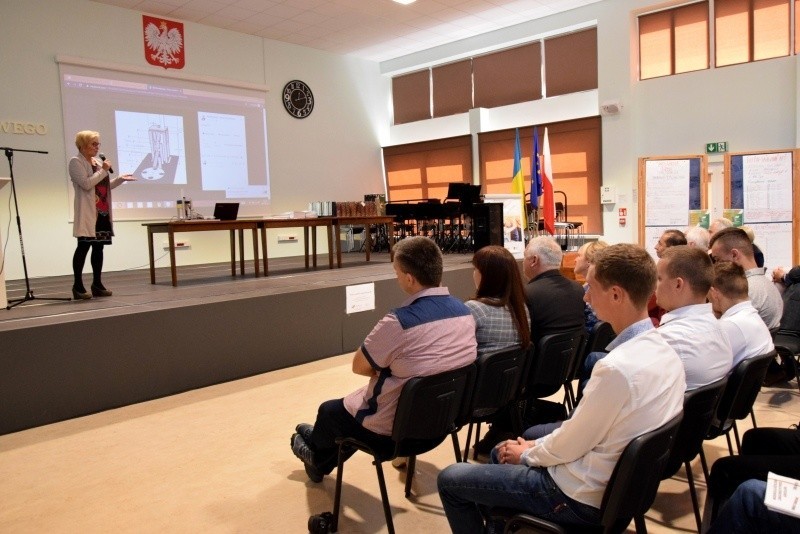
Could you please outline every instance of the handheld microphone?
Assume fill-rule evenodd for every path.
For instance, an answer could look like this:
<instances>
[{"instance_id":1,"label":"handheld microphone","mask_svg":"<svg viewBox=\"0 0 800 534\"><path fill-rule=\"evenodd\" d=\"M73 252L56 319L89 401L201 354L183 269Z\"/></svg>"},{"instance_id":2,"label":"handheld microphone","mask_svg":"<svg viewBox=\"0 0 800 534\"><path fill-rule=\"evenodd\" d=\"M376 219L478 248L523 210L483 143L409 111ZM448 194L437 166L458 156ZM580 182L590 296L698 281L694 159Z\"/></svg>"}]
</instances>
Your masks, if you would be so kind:
<instances>
[{"instance_id":1,"label":"handheld microphone","mask_svg":"<svg viewBox=\"0 0 800 534\"><path fill-rule=\"evenodd\" d=\"M102 162L106 160L106 156L102 153L99 153L98 155ZM109 174L114 173L114 171L112 167L108 167L110 168L108 170Z\"/></svg>"}]
</instances>

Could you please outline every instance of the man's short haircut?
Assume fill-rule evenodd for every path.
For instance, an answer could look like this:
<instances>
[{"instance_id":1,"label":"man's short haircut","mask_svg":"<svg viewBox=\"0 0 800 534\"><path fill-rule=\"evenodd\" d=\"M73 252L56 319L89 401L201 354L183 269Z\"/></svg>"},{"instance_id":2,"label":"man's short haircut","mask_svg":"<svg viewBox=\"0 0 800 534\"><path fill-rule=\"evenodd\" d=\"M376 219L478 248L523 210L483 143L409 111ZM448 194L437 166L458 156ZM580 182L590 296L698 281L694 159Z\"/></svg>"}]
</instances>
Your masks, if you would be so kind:
<instances>
[{"instance_id":1,"label":"man's short haircut","mask_svg":"<svg viewBox=\"0 0 800 534\"><path fill-rule=\"evenodd\" d=\"M677 229L669 229L664 231L662 235L664 238L664 243L666 247L670 247L682 245L687 245L687 240L685 234L681 231Z\"/></svg>"},{"instance_id":2,"label":"man's short haircut","mask_svg":"<svg viewBox=\"0 0 800 534\"><path fill-rule=\"evenodd\" d=\"M713 278L713 265L710 257L704 250L684 245L667 248L662 255L661 260L666 262L666 273L671 278L681 278L686 281L695 295L706 295L711 286Z\"/></svg>"},{"instance_id":3,"label":"man's short haircut","mask_svg":"<svg viewBox=\"0 0 800 534\"><path fill-rule=\"evenodd\" d=\"M640 310L645 309L650 298L655 290L657 277L655 262L648 252L643 248L637 245L627 244L615 244L599 250L595 255L593 263L595 280L606 289L615 285L625 290L635 307Z\"/></svg>"},{"instance_id":4,"label":"man's short haircut","mask_svg":"<svg viewBox=\"0 0 800 534\"><path fill-rule=\"evenodd\" d=\"M748 300L748 282L743 267L732 262L726 261L719 261L714 264L714 277L711 285L724 296L727 298L737 300Z\"/></svg>"},{"instance_id":5,"label":"man's short haircut","mask_svg":"<svg viewBox=\"0 0 800 534\"><path fill-rule=\"evenodd\" d=\"M689 244L707 251L709 247L710 234L708 230L700 226L694 226L687 229L685 233L687 244Z\"/></svg>"},{"instance_id":6,"label":"man's short haircut","mask_svg":"<svg viewBox=\"0 0 800 534\"><path fill-rule=\"evenodd\" d=\"M538 236L530 240L525 251L525 258L534 255L538 256L542 264L547 270L560 268L563 257L563 252L560 245L551 236Z\"/></svg>"},{"instance_id":7,"label":"man's short haircut","mask_svg":"<svg viewBox=\"0 0 800 534\"><path fill-rule=\"evenodd\" d=\"M437 287L441 285L443 269L443 261L442 254L437 244L429 238L421 236L416 236L400 240L393 248L394 259L402 272L410 274L424 287Z\"/></svg>"},{"instance_id":8,"label":"man's short haircut","mask_svg":"<svg viewBox=\"0 0 800 534\"><path fill-rule=\"evenodd\" d=\"M582 253L587 263L591 264L594 260L596 253L610 245L602 240L597 240L595 241L591 241L586 243L580 247L578 252Z\"/></svg>"},{"instance_id":9,"label":"man's short haircut","mask_svg":"<svg viewBox=\"0 0 800 534\"><path fill-rule=\"evenodd\" d=\"M709 246L713 247L715 243L719 242L725 253L730 253L732 249L737 249L742 255L750 259L754 259L754 253L753 246L746 232L738 228L729 227L721 230L713 234L710 241Z\"/></svg>"}]
</instances>

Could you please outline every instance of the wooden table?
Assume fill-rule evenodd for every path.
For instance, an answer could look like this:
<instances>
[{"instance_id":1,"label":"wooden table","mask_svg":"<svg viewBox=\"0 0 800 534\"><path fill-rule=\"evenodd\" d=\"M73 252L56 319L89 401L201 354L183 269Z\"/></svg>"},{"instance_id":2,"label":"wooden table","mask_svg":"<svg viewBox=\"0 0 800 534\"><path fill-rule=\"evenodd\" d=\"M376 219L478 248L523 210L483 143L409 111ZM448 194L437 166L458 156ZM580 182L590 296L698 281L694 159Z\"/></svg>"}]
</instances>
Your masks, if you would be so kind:
<instances>
[{"instance_id":1,"label":"wooden table","mask_svg":"<svg viewBox=\"0 0 800 534\"><path fill-rule=\"evenodd\" d=\"M241 274L244 275L244 261L243 232L247 229L252 230L255 276L259 276L259 265L258 242L257 237L260 220L249 220L245 219L232 221L208 220L188 220L184 221L178 220L162 222L142 223L148 230L148 240L151 284L155 284L155 265L153 239L153 234L168 233L172 286L177 286L177 275L174 233L187 232L218 231L226 230L230 231L231 265L232 276L236 276L235 245L235 231L239 232L240 264ZM264 264L266 270L266 257Z\"/></svg>"},{"instance_id":2,"label":"wooden table","mask_svg":"<svg viewBox=\"0 0 800 534\"><path fill-rule=\"evenodd\" d=\"M334 230L337 237L337 267L341 268L342 260L341 246L338 241L340 233L340 227L343 225L364 226L366 257L366 261L370 261L370 256L372 244L372 240L369 226L381 224L385 226L389 245L390 260L393 256L392 248L394 243L393 225L395 218L392 216L358 216L334 217Z\"/></svg>"},{"instance_id":3,"label":"wooden table","mask_svg":"<svg viewBox=\"0 0 800 534\"><path fill-rule=\"evenodd\" d=\"M269 229L282 228L297 228L302 227L304 231L304 244L305 268L309 269L309 228L315 229L311 232L312 242L312 255L313 267L317 268L317 240L316 229L321 226L325 227L327 231L328 250L329 260L329 268L333 270L333 231L334 219L330 217L313 217L309 218L267 218L256 221L261 232L261 241L263 253L263 269L266 277L269 275L268 266L268 254L266 232Z\"/></svg>"}]
</instances>

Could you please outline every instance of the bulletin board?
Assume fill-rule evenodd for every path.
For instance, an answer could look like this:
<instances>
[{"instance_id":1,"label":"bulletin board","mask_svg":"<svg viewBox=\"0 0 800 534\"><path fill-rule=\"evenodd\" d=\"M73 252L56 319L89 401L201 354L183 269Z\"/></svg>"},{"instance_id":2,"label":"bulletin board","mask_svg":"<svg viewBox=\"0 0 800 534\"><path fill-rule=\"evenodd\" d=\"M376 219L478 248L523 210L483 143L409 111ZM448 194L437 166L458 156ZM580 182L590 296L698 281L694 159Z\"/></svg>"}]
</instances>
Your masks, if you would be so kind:
<instances>
[{"instance_id":1,"label":"bulletin board","mask_svg":"<svg viewBox=\"0 0 800 534\"><path fill-rule=\"evenodd\" d=\"M800 229L797 212L800 201L800 191L798 187L800 149L725 154L725 179L724 201L726 209L741 210L742 222L754 231L756 243L764 254L768 272L778 266L789 268L799 263L798 233Z\"/></svg>"},{"instance_id":2,"label":"bulletin board","mask_svg":"<svg viewBox=\"0 0 800 534\"><path fill-rule=\"evenodd\" d=\"M639 158L638 175L638 242L655 258L654 247L662 233L668 229L677 229L683 231L688 227L698 224L700 218L707 215L707 185L708 181L707 160L706 155L689 155L687 156L664 156Z\"/></svg>"}]
</instances>

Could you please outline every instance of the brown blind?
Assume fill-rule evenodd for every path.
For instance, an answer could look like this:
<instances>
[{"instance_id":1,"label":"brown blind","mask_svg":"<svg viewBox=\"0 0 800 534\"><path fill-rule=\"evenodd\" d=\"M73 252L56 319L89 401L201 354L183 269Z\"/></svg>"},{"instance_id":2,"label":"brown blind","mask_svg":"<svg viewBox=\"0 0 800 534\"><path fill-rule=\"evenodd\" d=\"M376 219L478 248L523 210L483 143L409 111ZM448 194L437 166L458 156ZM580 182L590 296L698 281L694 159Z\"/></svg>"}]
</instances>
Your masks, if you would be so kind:
<instances>
[{"instance_id":1,"label":"brown blind","mask_svg":"<svg viewBox=\"0 0 800 534\"><path fill-rule=\"evenodd\" d=\"M639 17L639 44L640 80L709 68L709 54L708 1L703 1L675 8L645 15Z\"/></svg>"},{"instance_id":2,"label":"brown blind","mask_svg":"<svg viewBox=\"0 0 800 534\"><path fill-rule=\"evenodd\" d=\"M709 45L708 2L701 2L674 9L674 54L675 60L674 73L680 73L706 69L709 67Z\"/></svg>"},{"instance_id":3,"label":"brown blind","mask_svg":"<svg viewBox=\"0 0 800 534\"><path fill-rule=\"evenodd\" d=\"M584 233L602 234L602 213L600 201L601 169L601 123L598 117L538 126L541 152L544 138L544 126L548 126L555 190L566 192L569 221L583 222ZM481 177L484 193L511 193L515 131L512 129L479 134ZM522 164L528 194L530 184L530 157L532 153L533 128L520 128L520 139L523 158ZM563 203L563 196L557 193L555 201Z\"/></svg>"},{"instance_id":4,"label":"brown blind","mask_svg":"<svg viewBox=\"0 0 800 534\"><path fill-rule=\"evenodd\" d=\"M749 62L750 37L749 30L749 0L726 0L728 1L715 3L715 30L716 40L715 44L716 56L716 65L721 66Z\"/></svg>"},{"instance_id":5,"label":"brown blind","mask_svg":"<svg viewBox=\"0 0 800 534\"><path fill-rule=\"evenodd\" d=\"M789 0L755 0L753 15L753 59L758 60L786 56L790 54L790 7Z\"/></svg>"},{"instance_id":6,"label":"brown blind","mask_svg":"<svg viewBox=\"0 0 800 534\"><path fill-rule=\"evenodd\" d=\"M472 65L471 58L454 63L433 68L432 73L433 101L433 117L439 117L468 112L472 107Z\"/></svg>"},{"instance_id":7,"label":"brown blind","mask_svg":"<svg viewBox=\"0 0 800 534\"><path fill-rule=\"evenodd\" d=\"M443 200L447 195L448 183L453 182L472 183L472 148L470 136L462 136L447 139L387 147L383 149L384 162L387 178L388 200L392 202L407 200L437 198Z\"/></svg>"},{"instance_id":8,"label":"brown blind","mask_svg":"<svg viewBox=\"0 0 800 534\"><path fill-rule=\"evenodd\" d=\"M394 124L401 124L431 118L430 107L430 70L421 71L392 78L392 95L394 114Z\"/></svg>"},{"instance_id":9,"label":"brown blind","mask_svg":"<svg viewBox=\"0 0 800 534\"><path fill-rule=\"evenodd\" d=\"M544 43L545 51L545 76L546 92L548 97L598 88L597 43L597 33L596 28L547 39Z\"/></svg>"},{"instance_id":10,"label":"brown blind","mask_svg":"<svg viewBox=\"0 0 800 534\"><path fill-rule=\"evenodd\" d=\"M541 83L541 66L540 43L536 42L527 45L473 58L474 106L479 107L490 108L522 102L536 100L542 98Z\"/></svg>"}]
</instances>

